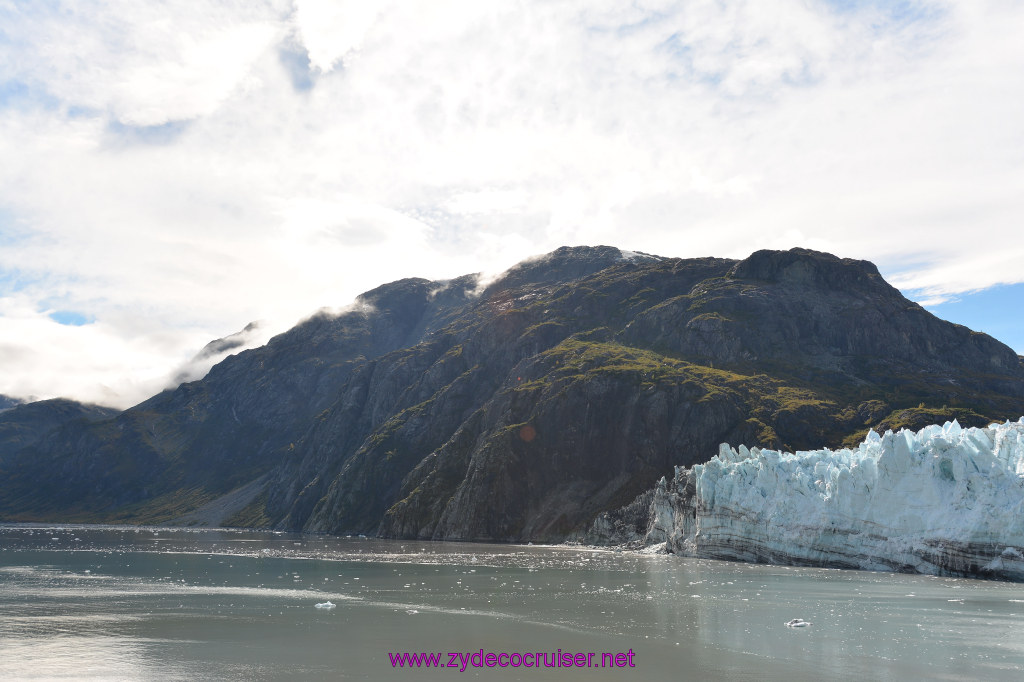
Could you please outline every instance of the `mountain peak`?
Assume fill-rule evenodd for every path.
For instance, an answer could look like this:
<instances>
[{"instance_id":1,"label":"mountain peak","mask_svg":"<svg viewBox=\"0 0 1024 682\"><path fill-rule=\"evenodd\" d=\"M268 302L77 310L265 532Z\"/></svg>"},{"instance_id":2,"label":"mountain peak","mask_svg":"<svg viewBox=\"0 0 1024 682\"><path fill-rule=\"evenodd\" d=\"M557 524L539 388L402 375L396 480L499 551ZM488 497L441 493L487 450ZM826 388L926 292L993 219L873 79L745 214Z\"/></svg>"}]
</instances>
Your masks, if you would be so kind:
<instances>
[{"instance_id":1,"label":"mountain peak","mask_svg":"<svg viewBox=\"0 0 1024 682\"><path fill-rule=\"evenodd\" d=\"M875 265L868 261L837 257L829 253L796 247L787 251L769 250L759 250L735 265L730 272L730 276L737 279L748 279L809 285L823 285L832 289L883 281Z\"/></svg>"},{"instance_id":2,"label":"mountain peak","mask_svg":"<svg viewBox=\"0 0 1024 682\"><path fill-rule=\"evenodd\" d=\"M484 291L485 296L499 291L526 284L548 284L566 282L583 278L623 260L625 256L621 250L615 247L603 246L563 246L549 253L522 261L505 272Z\"/></svg>"},{"instance_id":3,"label":"mountain peak","mask_svg":"<svg viewBox=\"0 0 1024 682\"><path fill-rule=\"evenodd\" d=\"M404 278L377 287L361 294L356 299L357 303L374 307L387 309L394 308L402 308L414 301L418 303L427 296L433 284L430 280L419 278Z\"/></svg>"}]
</instances>

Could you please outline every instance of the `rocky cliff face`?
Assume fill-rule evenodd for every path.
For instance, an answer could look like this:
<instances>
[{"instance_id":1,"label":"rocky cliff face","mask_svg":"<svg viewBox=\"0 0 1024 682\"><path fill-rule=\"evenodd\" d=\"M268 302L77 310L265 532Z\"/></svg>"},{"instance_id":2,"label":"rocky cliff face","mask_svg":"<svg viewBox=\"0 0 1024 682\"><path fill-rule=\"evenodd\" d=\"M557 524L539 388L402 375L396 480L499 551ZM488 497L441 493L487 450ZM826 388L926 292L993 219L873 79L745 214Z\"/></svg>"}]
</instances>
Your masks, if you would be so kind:
<instances>
[{"instance_id":1,"label":"rocky cliff face","mask_svg":"<svg viewBox=\"0 0 1024 682\"><path fill-rule=\"evenodd\" d=\"M101 423L75 423L47 435L31 456L3 466L26 485L63 490L60 507L13 507L0 486L0 515L163 522L263 476L262 492L228 524L407 537L479 540L560 540L588 526L600 512L627 504L675 466L700 463L724 441L769 447L807 448L859 438L871 427L956 417L968 425L1024 414L1024 365L1010 349L991 338L936 319L883 281L872 264L805 250L757 253L743 261L710 258L685 260L626 253L610 247L575 247L525 262L482 289L476 275L441 283L411 278L370 290L341 315L319 314L256 349L225 358L200 381L185 383Z\"/></svg>"}]
</instances>

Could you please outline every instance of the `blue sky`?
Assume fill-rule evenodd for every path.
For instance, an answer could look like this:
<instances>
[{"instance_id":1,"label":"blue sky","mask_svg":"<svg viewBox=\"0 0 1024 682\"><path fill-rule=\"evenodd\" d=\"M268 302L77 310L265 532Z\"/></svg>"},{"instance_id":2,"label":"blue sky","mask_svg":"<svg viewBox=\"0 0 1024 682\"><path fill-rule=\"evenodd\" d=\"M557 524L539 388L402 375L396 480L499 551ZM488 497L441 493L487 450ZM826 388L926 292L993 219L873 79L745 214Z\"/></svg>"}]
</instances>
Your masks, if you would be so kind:
<instances>
[{"instance_id":1,"label":"blue sky","mask_svg":"<svg viewBox=\"0 0 1024 682\"><path fill-rule=\"evenodd\" d=\"M93 321L81 313L73 311L56 310L48 313L48 316L58 324L70 326L82 326Z\"/></svg>"},{"instance_id":2,"label":"blue sky","mask_svg":"<svg viewBox=\"0 0 1024 682\"><path fill-rule=\"evenodd\" d=\"M928 310L940 318L966 326L974 330L984 332L1005 343L1024 356L1024 324L1020 321L1024 310L1024 284L1018 283L1013 285L996 286L975 293L961 294L941 304L925 306Z\"/></svg>"},{"instance_id":3,"label":"blue sky","mask_svg":"<svg viewBox=\"0 0 1024 682\"><path fill-rule=\"evenodd\" d=\"M281 0L141 3L124 0L64 2L0 2L0 393L42 397L64 395L126 407L161 389L207 341L264 320L249 342L258 343L321 307L344 307L361 291L404 276L443 278L476 271L498 272L521 259L568 244L608 244L661 255L744 257L756 249L800 246L873 261L894 285L941 316L990 333L1022 352L1022 289L1024 173L1023 5L992 0L870 1L636 0L527 0L520 3Z\"/></svg>"}]
</instances>

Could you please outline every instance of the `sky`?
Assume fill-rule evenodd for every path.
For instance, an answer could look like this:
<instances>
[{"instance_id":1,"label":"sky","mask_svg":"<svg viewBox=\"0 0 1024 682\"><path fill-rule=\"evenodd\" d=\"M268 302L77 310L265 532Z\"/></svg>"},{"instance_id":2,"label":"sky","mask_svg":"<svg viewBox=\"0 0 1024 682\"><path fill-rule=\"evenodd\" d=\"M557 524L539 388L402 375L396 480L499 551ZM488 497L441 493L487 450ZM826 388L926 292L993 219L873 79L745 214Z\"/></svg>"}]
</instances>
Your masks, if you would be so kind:
<instances>
[{"instance_id":1,"label":"sky","mask_svg":"<svg viewBox=\"0 0 1024 682\"><path fill-rule=\"evenodd\" d=\"M244 340L256 345L322 307L342 308L360 292L402 277L448 278L477 271L493 273L562 245L605 244L666 256L742 258L759 249L801 246L875 262L890 282L940 316L985 331L1024 354L1024 41L1024 4L1007 0L879 1L433 0L428 3L339 1L0 1L0 394L40 398L64 396L126 408L184 377L197 378L216 357L190 362L206 343L262 321Z\"/></svg>"}]
</instances>

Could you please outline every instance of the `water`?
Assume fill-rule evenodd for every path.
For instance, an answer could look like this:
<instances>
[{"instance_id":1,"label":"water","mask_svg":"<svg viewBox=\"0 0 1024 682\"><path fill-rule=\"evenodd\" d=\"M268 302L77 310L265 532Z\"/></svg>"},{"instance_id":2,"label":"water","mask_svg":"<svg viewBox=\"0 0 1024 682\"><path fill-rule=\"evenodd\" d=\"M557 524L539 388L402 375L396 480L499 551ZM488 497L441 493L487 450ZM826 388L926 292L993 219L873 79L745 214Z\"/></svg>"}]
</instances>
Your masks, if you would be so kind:
<instances>
[{"instance_id":1,"label":"water","mask_svg":"<svg viewBox=\"0 0 1024 682\"><path fill-rule=\"evenodd\" d=\"M61 526L0 526L0 679L472 679L780 679L1019 679L1024 671L1024 588L1016 584L848 571L760 566L571 548L388 541L232 531ZM596 652L634 652L634 668L457 668L393 670L388 652L443 652L442 664L450 662L447 652L479 652ZM814 624L797 630L784 624L798 617ZM327 599L338 606L327 611L313 607Z\"/></svg>"}]
</instances>

